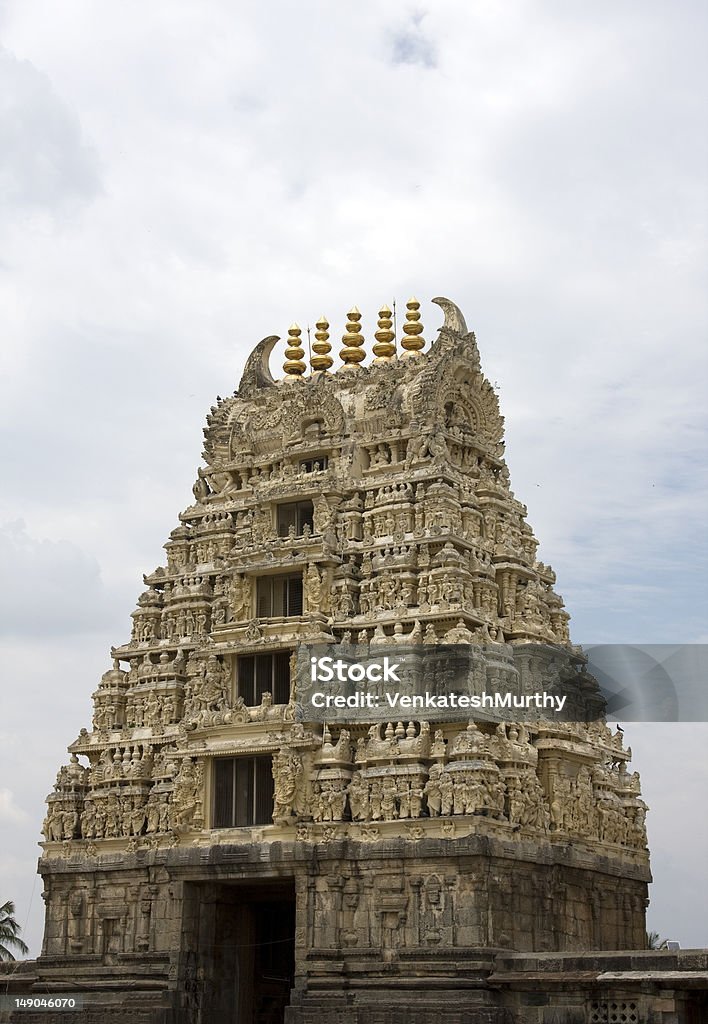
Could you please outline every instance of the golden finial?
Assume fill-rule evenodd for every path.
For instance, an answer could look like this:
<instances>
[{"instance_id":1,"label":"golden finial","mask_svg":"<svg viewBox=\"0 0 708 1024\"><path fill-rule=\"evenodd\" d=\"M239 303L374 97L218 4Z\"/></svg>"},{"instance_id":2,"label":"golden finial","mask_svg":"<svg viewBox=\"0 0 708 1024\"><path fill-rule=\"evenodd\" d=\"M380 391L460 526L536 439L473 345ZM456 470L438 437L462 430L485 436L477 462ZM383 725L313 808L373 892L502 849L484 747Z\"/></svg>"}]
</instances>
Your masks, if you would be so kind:
<instances>
[{"instance_id":1,"label":"golden finial","mask_svg":"<svg viewBox=\"0 0 708 1024\"><path fill-rule=\"evenodd\" d=\"M403 326L403 332L405 336L402 340L402 345L405 350L402 358L410 358L420 356L420 350L425 346L425 340L422 336L423 326L419 323L420 319L420 312L419 314L420 303L417 299L411 298L406 304L406 321Z\"/></svg>"},{"instance_id":2,"label":"golden finial","mask_svg":"<svg viewBox=\"0 0 708 1024\"><path fill-rule=\"evenodd\" d=\"M333 365L333 360L329 353L331 352L331 345L329 342L329 323L323 314L318 320L315 325L317 329L315 333L315 341L312 347L315 353L311 358L311 364L313 371L326 371Z\"/></svg>"},{"instance_id":3,"label":"golden finial","mask_svg":"<svg viewBox=\"0 0 708 1024\"><path fill-rule=\"evenodd\" d=\"M373 347L373 352L375 356L374 363L384 363L391 362L395 355L395 346L393 342L395 335L392 329L392 310L384 304L379 311L378 328L380 329L374 334L377 342Z\"/></svg>"},{"instance_id":4,"label":"golden finial","mask_svg":"<svg viewBox=\"0 0 708 1024\"><path fill-rule=\"evenodd\" d=\"M305 373L306 365L303 359L304 355L304 350L301 345L300 336L302 332L300 327L294 322L288 330L287 346L285 352L286 359L283 366L286 375L284 381L291 382L298 379Z\"/></svg>"},{"instance_id":5,"label":"golden finial","mask_svg":"<svg viewBox=\"0 0 708 1024\"><path fill-rule=\"evenodd\" d=\"M346 331L342 338L344 345L339 354L344 364L343 369L352 369L365 358L365 352L363 346L363 340L360 336L361 329L361 312L354 306L347 315Z\"/></svg>"}]
</instances>

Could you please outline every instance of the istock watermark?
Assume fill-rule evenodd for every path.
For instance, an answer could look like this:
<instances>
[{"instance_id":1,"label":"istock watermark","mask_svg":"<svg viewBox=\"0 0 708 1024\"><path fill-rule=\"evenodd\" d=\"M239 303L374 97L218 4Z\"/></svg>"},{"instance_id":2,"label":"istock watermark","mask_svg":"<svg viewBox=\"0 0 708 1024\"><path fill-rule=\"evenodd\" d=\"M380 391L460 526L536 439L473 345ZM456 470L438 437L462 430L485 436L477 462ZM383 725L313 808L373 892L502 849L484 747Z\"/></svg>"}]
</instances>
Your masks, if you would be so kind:
<instances>
[{"instance_id":1,"label":"istock watermark","mask_svg":"<svg viewBox=\"0 0 708 1024\"><path fill-rule=\"evenodd\" d=\"M297 661L297 715L301 721L374 721L406 716L433 717L438 720L475 716L481 718L527 720L588 720L602 716L603 700L583 669L583 662L570 652L535 646L523 656L510 646L496 645L489 649L470 645L340 645L301 646Z\"/></svg>"},{"instance_id":2,"label":"istock watermark","mask_svg":"<svg viewBox=\"0 0 708 1024\"><path fill-rule=\"evenodd\" d=\"M400 655L395 662L386 655L381 660L370 656L367 661L352 661L327 655L318 657L311 654L309 701L315 710L344 709L382 709L386 711L445 710L460 709L468 711L481 709L548 710L558 713L562 712L567 701L567 694L557 694L544 691L527 694L514 693L510 690L476 693L451 691L446 693L426 691L422 693L403 692L400 672L405 664ZM358 690L348 693L333 693L322 688L327 683L364 683L385 683L389 687L382 693ZM407 667L412 673L417 666L410 660Z\"/></svg>"},{"instance_id":3,"label":"istock watermark","mask_svg":"<svg viewBox=\"0 0 708 1024\"><path fill-rule=\"evenodd\" d=\"M401 683L400 677L397 673L400 663L391 664L388 656L383 657L383 661L371 660L367 663L345 661L340 657L335 660L333 657L326 655L321 657L311 656L310 660L311 668L311 682L329 683L335 679L341 682L349 681L360 682L366 679L370 682L390 682Z\"/></svg>"},{"instance_id":4,"label":"istock watermark","mask_svg":"<svg viewBox=\"0 0 708 1024\"><path fill-rule=\"evenodd\" d=\"M384 644L341 644L302 645L297 654L297 718L302 721L374 722L409 717L455 720L466 717L533 722L585 722L609 716L628 721L708 720L708 701L703 681L708 673L708 646L684 647L620 645L561 647L545 644L430 645Z\"/></svg>"}]
</instances>

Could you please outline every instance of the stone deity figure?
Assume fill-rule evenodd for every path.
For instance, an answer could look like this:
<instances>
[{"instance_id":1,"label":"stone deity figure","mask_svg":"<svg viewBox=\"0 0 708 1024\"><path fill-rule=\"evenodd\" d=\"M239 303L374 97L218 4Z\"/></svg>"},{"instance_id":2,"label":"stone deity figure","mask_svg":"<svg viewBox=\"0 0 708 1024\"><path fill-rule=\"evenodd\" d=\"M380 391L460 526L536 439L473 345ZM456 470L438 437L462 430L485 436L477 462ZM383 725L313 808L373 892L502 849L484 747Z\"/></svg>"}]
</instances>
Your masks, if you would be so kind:
<instances>
[{"instance_id":1,"label":"stone deity figure","mask_svg":"<svg viewBox=\"0 0 708 1024\"><path fill-rule=\"evenodd\" d=\"M431 817L439 816L441 812L441 803L442 793L440 785L441 781L442 765L435 764L430 767L429 777L424 787L424 793L427 800L428 811Z\"/></svg>"},{"instance_id":2,"label":"stone deity figure","mask_svg":"<svg viewBox=\"0 0 708 1024\"><path fill-rule=\"evenodd\" d=\"M200 775L191 759L185 758L182 763L175 784L172 804L171 823L172 827L190 826L195 815L198 801L200 785Z\"/></svg>"},{"instance_id":3,"label":"stone deity figure","mask_svg":"<svg viewBox=\"0 0 708 1024\"><path fill-rule=\"evenodd\" d=\"M440 812L442 816L447 816L453 813L454 793L454 784L451 777L445 772L442 772L440 779L441 807Z\"/></svg>"},{"instance_id":4,"label":"stone deity figure","mask_svg":"<svg viewBox=\"0 0 708 1024\"><path fill-rule=\"evenodd\" d=\"M382 819L382 792L380 780L374 780L371 785L370 792L370 819L376 821Z\"/></svg>"},{"instance_id":5,"label":"stone deity figure","mask_svg":"<svg viewBox=\"0 0 708 1024\"><path fill-rule=\"evenodd\" d=\"M140 797L136 797L134 801L134 805L130 815L130 831L132 835L141 835L146 822L146 806L142 801Z\"/></svg>"},{"instance_id":6,"label":"stone deity figure","mask_svg":"<svg viewBox=\"0 0 708 1024\"><path fill-rule=\"evenodd\" d=\"M333 820L339 821L343 820L346 804L346 791L340 781L335 786L332 797Z\"/></svg>"},{"instance_id":7,"label":"stone deity figure","mask_svg":"<svg viewBox=\"0 0 708 1024\"><path fill-rule=\"evenodd\" d=\"M63 830L63 838L69 840L74 838L79 822L79 816L76 809L64 811L62 820Z\"/></svg>"},{"instance_id":8,"label":"stone deity figure","mask_svg":"<svg viewBox=\"0 0 708 1024\"><path fill-rule=\"evenodd\" d=\"M170 826L170 804L166 802L159 805L159 811L158 832L167 832Z\"/></svg>"},{"instance_id":9,"label":"stone deity figure","mask_svg":"<svg viewBox=\"0 0 708 1024\"><path fill-rule=\"evenodd\" d=\"M430 755L433 757L441 757L445 755L446 749L446 744L443 732L441 729L437 729L434 735L434 739L430 749Z\"/></svg>"},{"instance_id":10,"label":"stone deity figure","mask_svg":"<svg viewBox=\"0 0 708 1024\"><path fill-rule=\"evenodd\" d=\"M398 810L398 817L401 819L408 819L411 815L411 795L410 782L406 780L401 785L397 792Z\"/></svg>"},{"instance_id":11,"label":"stone deity figure","mask_svg":"<svg viewBox=\"0 0 708 1024\"><path fill-rule=\"evenodd\" d=\"M206 499L209 493L209 487L204 477L203 470L200 468L198 472L198 476L192 488L195 499L198 503L203 503Z\"/></svg>"},{"instance_id":12,"label":"stone deity figure","mask_svg":"<svg viewBox=\"0 0 708 1024\"><path fill-rule=\"evenodd\" d=\"M298 790L303 771L302 758L297 754L292 753L286 748L281 748L273 760L274 792L274 801L273 820L277 823L285 823L294 813Z\"/></svg>"},{"instance_id":13,"label":"stone deity figure","mask_svg":"<svg viewBox=\"0 0 708 1024\"><path fill-rule=\"evenodd\" d=\"M147 806L147 815L146 832L151 834L157 832L159 828L160 812L160 807L158 795L151 792Z\"/></svg>"},{"instance_id":14,"label":"stone deity figure","mask_svg":"<svg viewBox=\"0 0 708 1024\"><path fill-rule=\"evenodd\" d=\"M86 801L80 820L82 837L86 839L90 839L94 838L95 834L96 810L94 804L90 801Z\"/></svg>"},{"instance_id":15,"label":"stone deity figure","mask_svg":"<svg viewBox=\"0 0 708 1024\"><path fill-rule=\"evenodd\" d=\"M421 816L424 796L424 789L415 781L410 788L410 818L417 818Z\"/></svg>"},{"instance_id":16,"label":"stone deity figure","mask_svg":"<svg viewBox=\"0 0 708 1024\"><path fill-rule=\"evenodd\" d=\"M349 803L352 817L353 820L360 820L363 816L363 788L361 774L358 770L352 777L348 790Z\"/></svg>"},{"instance_id":17,"label":"stone deity figure","mask_svg":"<svg viewBox=\"0 0 708 1024\"><path fill-rule=\"evenodd\" d=\"M321 495L315 500L313 514L313 524L315 533L322 535L325 531L330 523L332 516L332 512L325 496Z\"/></svg>"},{"instance_id":18,"label":"stone deity figure","mask_svg":"<svg viewBox=\"0 0 708 1024\"><path fill-rule=\"evenodd\" d=\"M252 586L250 578L237 574L233 578L229 587L228 596L233 618L236 621L249 618L251 614L251 608Z\"/></svg>"},{"instance_id":19,"label":"stone deity figure","mask_svg":"<svg viewBox=\"0 0 708 1024\"><path fill-rule=\"evenodd\" d=\"M305 579L305 592L307 608L309 612L321 611L320 607L322 598L322 581L318 569L314 564L310 564L306 572Z\"/></svg>"},{"instance_id":20,"label":"stone deity figure","mask_svg":"<svg viewBox=\"0 0 708 1024\"><path fill-rule=\"evenodd\" d=\"M392 777L386 777L383 783L382 790L381 809L382 817L386 820L390 820L397 817L396 806L396 783Z\"/></svg>"},{"instance_id":21,"label":"stone deity figure","mask_svg":"<svg viewBox=\"0 0 708 1024\"><path fill-rule=\"evenodd\" d=\"M44 821L42 831L47 841L56 841L62 839L62 822L61 815L56 808L50 806Z\"/></svg>"}]
</instances>

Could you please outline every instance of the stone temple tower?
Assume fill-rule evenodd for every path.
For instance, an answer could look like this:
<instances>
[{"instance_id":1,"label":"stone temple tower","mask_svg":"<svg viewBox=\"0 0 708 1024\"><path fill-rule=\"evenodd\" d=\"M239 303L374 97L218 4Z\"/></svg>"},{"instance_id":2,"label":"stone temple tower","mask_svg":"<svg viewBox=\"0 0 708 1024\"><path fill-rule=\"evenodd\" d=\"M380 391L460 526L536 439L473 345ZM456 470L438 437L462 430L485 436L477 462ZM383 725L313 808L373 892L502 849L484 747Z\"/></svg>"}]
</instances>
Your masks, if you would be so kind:
<instances>
[{"instance_id":1,"label":"stone temple tower","mask_svg":"<svg viewBox=\"0 0 708 1024\"><path fill-rule=\"evenodd\" d=\"M145 575L128 639L112 650L113 664L95 689L92 727L81 730L49 796L41 865L47 908L44 948L38 966L43 983L93 994L101 1021L270 1024L456 1024L521 1020L490 981L495 959L505 953L562 954L643 947L649 867L639 777L627 770L630 752L604 722L495 723L479 719L317 723L297 713L296 652L304 643L474 645L489 676L520 671L516 651L538 644L570 647L567 618L551 568L536 560L537 542L510 484L504 458L503 425L494 391L482 373L476 341L453 302L439 298L445 321L427 352L417 300L408 301L401 338L395 339L391 310L381 308L369 366L358 309L348 313L339 369L334 373L327 320L318 320L308 370L300 327L289 328L283 379L274 381L268 362L278 338L268 337L250 354L237 392L211 407L193 499L166 540L166 563ZM60 1020L94 1021L78 1012Z\"/></svg>"}]
</instances>

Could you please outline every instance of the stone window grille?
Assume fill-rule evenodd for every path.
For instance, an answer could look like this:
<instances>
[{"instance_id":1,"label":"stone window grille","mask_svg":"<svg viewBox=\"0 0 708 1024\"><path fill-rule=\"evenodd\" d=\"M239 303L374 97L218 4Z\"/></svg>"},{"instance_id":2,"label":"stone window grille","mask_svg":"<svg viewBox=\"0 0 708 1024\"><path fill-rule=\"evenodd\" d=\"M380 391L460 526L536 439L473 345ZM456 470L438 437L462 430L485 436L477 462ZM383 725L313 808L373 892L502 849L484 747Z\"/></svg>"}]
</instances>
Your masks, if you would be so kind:
<instances>
[{"instance_id":1,"label":"stone window grille","mask_svg":"<svg viewBox=\"0 0 708 1024\"><path fill-rule=\"evenodd\" d=\"M263 577L257 580L257 614L259 618L286 617L303 615L303 590L302 575L295 575L273 576Z\"/></svg>"},{"instance_id":2,"label":"stone window grille","mask_svg":"<svg viewBox=\"0 0 708 1024\"><path fill-rule=\"evenodd\" d=\"M284 503L277 506L277 526L278 536L287 537L292 526L297 536L302 536L306 525L313 531L313 504L311 500Z\"/></svg>"},{"instance_id":3,"label":"stone window grille","mask_svg":"<svg viewBox=\"0 0 708 1024\"><path fill-rule=\"evenodd\" d=\"M242 827L272 823L274 785L272 771L272 758L268 755L255 757L215 758L213 764L213 828Z\"/></svg>"},{"instance_id":4,"label":"stone window grille","mask_svg":"<svg viewBox=\"0 0 708 1024\"><path fill-rule=\"evenodd\" d=\"M287 704L290 696L290 663L291 651L287 650L260 654L240 656L237 660L237 695L242 698L248 707L260 706L264 692L271 692L274 705Z\"/></svg>"},{"instance_id":5,"label":"stone window grille","mask_svg":"<svg viewBox=\"0 0 708 1024\"><path fill-rule=\"evenodd\" d=\"M299 465L300 472L309 473L328 469L328 456L324 455L319 455L302 461L301 461Z\"/></svg>"},{"instance_id":6,"label":"stone window grille","mask_svg":"<svg viewBox=\"0 0 708 1024\"><path fill-rule=\"evenodd\" d=\"M640 1024L640 1020L637 1003L621 1001L594 1001L590 1003L589 1024Z\"/></svg>"}]
</instances>

